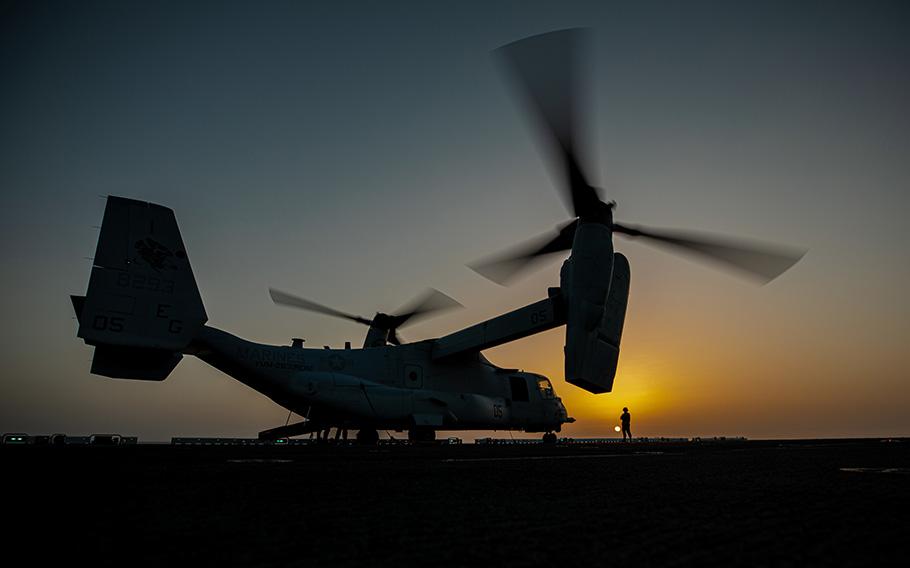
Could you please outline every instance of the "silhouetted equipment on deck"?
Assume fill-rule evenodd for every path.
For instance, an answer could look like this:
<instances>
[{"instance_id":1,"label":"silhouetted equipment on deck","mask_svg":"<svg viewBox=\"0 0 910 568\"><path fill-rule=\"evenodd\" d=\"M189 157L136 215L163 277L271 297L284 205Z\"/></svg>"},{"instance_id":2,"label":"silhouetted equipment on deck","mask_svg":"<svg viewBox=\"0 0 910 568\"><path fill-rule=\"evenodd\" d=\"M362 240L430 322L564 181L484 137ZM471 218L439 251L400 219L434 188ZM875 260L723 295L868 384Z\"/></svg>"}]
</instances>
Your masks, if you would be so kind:
<instances>
[{"instance_id":1,"label":"silhouetted equipment on deck","mask_svg":"<svg viewBox=\"0 0 910 568\"><path fill-rule=\"evenodd\" d=\"M614 202L604 202L591 180L591 150L581 129L588 122L579 100L588 93L580 65L585 31L563 30L521 40L497 50L530 108L541 135L540 140L572 217L553 232L471 266L478 272L502 284L545 255L571 251L560 272L560 284L539 301L438 338L407 343L397 334L400 327L461 304L434 289L392 314L378 312L371 318L351 314L271 288L273 302L368 325L369 329L361 349L306 349L302 339L294 339L289 347L253 343L206 325L207 317L172 210L161 206L115 196L109 196L86 295L71 297L79 324L78 337L96 348L91 372L108 377L163 381L185 355L194 355L305 418L302 422L262 431L263 442L315 432L324 441L333 427L338 435L355 429L360 443L377 443L379 430L406 431L411 442L430 442L438 430L520 430L545 433L546 442L554 442L563 424L573 422L546 376L494 366L481 351L565 325L565 380L595 394L611 391L616 373L632 273L627 258L613 250L613 233L640 239L741 270L765 282L777 276L802 257L802 252L698 234L642 228L613 222Z\"/></svg>"},{"instance_id":2,"label":"silhouetted equipment on deck","mask_svg":"<svg viewBox=\"0 0 910 568\"><path fill-rule=\"evenodd\" d=\"M122 436L118 434L95 434L88 436L70 436L60 433L49 435L31 435L24 433L5 433L2 438L2 445L20 445L60 447L70 445L83 446L87 445L104 446L136 445L139 439L134 436Z\"/></svg>"},{"instance_id":3,"label":"silhouetted equipment on deck","mask_svg":"<svg viewBox=\"0 0 910 568\"><path fill-rule=\"evenodd\" d=\"M90 437L90 445L97 446L113 446L120 445L121 441L121 436L116 434L95 434Z\"/></svg>"},{"instance_id":4,"label":"silhouetted equipment on deck","mask_svg":"<svg viewBox=\"0 0 910 568\"><path fill-rule=\"evenodd\" d=\"M5 433L2 438L2 445L27 445L31 443L31 438L28 434L22 433Z\"/></svg>"}]
</instances>

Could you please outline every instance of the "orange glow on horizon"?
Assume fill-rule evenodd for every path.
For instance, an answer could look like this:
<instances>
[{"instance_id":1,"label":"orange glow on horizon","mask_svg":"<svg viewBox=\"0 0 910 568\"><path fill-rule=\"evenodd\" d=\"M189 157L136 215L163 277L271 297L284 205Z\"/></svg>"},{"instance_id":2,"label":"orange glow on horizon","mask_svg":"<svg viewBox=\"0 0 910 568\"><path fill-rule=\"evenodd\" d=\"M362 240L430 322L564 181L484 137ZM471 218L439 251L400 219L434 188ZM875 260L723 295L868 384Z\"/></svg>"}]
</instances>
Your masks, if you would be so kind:
<instances>
[{"instance_id":1,"label":"orange glow on horizon","mask_svg":"<svg viewBox=\"0 0 910 568\"><path fill-rule=\"evenodd\" d=\"M893 422L900 421L902 399L891 397L891 392L900 392L896 377L894 389L865 393L863 402L856 399L858 384L844 378L861 375L865 360L848 357L836 345L824 346L826 357L775 344L782 339L772 333L750 340L743 337L745 324L729 324L715 317L691 322L687 334L668 335L672 326L679 327L665 312L662 326L647 321L647 315L628 322L612 393L595 395L564 381L563 360L564 327L485 352L495 364L547 375L576 423L564 425L562 435L577 437L612 437L623 407L630 408L632 435L652 437L741 436L753 438L785 438L815 436L855 435L859 405L879 409ZM839 367L818 367L819 359L838 363ZM853 427L842 425L852 420Z\"/></svg>"}]
</instances>

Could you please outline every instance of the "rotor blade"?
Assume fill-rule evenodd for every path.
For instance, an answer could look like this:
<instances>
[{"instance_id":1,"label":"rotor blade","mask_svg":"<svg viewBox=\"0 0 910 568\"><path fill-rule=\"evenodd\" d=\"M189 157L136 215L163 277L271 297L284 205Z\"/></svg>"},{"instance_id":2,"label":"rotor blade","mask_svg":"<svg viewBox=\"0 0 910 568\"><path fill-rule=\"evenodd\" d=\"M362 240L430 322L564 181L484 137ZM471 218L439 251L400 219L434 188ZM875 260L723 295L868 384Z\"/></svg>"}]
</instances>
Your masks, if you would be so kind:
<instances>
[{"instance_id":1,"label":"rotor blade","mask_svg":"<svg viewBox=\"0 0 910 568\"><path fill-rule=\"evenodd\" d=\"M504 46L495 51L513 79L514 87L520 94L531 114L537 117L543 149L557 180L557 185L566 197L567 205L576 218L597 214L600 197L589 182L590 169L585 167L586 142L582 128L587 114L583 98L589 92L583 80L586 74L582 64L590 34L584 27L556 31L526 38Z\"/></svg>"},{"instance_id":2,"label":"rotor blade","mask_svg":"<svg viewBox=\"0 0 910 568\"><path fill-rule=\"evenodd\" d=\"M274 303L320 313L353 321L367 325L372 325L372 320L340 311L272 288L270 288L269 293Z\"/></svg>"},{"instance_id":3,"label":"rotor blade","mask_svg":"<svg viewBox=\"0 0 910 568\"><path fill-rule=\"evenodd\" d=\"M613 231L631 237L643 237L658 245L667 245L679 251L696 257L713 261L730 268L738 269L758 280L763 284L769 282L790 268L806 254L807 250L790 248L731 239L727 237L701 234L683 231L658 231L636 227L613 224Z\"/></svg>"},{"instance_id":4,"label":"rotor blade","mask_svg":"<svg viewBox=\"0 0 910 568\"><path fill-rule=\"evenodd\" d=\"M399 315L390 316L394 321L391 329L393 330L406 324L406 322L413 323L419 319L427 317L437 312L458 307L464 307L457 301L436 289L428 288L425 292L412 301L400 308L397 312Z\"/></svg>"},{"instance_id":5,"label":"rotor blade","mask_svg":"<svg viewBox=\"0 0 910 568\"><path fill-rule=\"evenodd\" d=\"M552 253L556 253L571 249L578 223L577 219L556 228L556 234L552 231L529 240L508 250L468 265L471 269L488 279L501 285L505 285L522 271L528 268L541 257Z\"/></svg>"}]
</instances>

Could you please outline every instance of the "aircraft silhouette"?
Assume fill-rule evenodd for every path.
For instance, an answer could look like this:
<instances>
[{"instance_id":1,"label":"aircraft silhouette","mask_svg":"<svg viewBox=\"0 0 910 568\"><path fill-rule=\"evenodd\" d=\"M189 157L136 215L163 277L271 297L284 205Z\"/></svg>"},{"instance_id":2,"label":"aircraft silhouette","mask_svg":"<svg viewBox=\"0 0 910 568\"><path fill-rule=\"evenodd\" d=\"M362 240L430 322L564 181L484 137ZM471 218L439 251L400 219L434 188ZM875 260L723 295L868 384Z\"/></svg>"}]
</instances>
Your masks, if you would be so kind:
<instances>
[{"instance_id":1,"label":"aircraft silhouette","mask_svg":"<svg viewBox=\"0 0 910 568\"><path fill-rule=\"evenodd\" d=\"M496 53L513 76L535 119L543 146L573 218L546 235L472 265L474 271L503 284L546 254L572 252L561 268L559 288L550 288L542 300L441 337L406 344L396 332L400 327L459 304L439 291L431 291L394 314L377 313L371 318L353 315L274 289L269 292L276 303L347 319L370 327L361 348L311 349L295 338L289 347L253 343L205 324L207 316L172 209L112 195L108 198L86 296L72 296L79 325L78 336L95 348L91 372L102 376L139 380L164 380L185 355L193 355L306 418L301 422L260 432L262 438L276 438L336 428L357 430L360 443L376 443L379 430L408 431L410 440L434 440L436 430L518 430L544 433L544 441L553 442L564 423L574 422L546 376L497 367L482 355L486 349L565 325L565 380L594 394L611 391L617 365L631 277L628 259L613 250L613 234L639 239L731 267L767 283L793 265L805 252L688 232L654 230L614 222L615 202L605 202L589 181L590 165L585 163L579 99L584 93L579 66L587 31L573 28L535 36L501 47Z\"/></svg>"}]
</instances>

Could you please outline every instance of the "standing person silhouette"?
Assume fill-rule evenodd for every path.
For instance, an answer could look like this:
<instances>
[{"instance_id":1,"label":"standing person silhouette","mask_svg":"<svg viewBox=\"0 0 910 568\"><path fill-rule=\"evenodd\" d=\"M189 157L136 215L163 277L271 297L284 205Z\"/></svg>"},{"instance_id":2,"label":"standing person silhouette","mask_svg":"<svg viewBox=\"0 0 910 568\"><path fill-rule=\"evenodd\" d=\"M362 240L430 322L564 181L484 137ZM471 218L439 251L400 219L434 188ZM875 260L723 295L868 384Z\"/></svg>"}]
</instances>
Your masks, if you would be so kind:
<instances>
[{"instance_id":1,"label":"standing person silhouette","mask_svg":"<svg viewBox=\"0 0 910 568\"><path fill-rule=\"evenodd\" d=\"M628 434L628 441L631 442L632 440L632 436L630 428L630 419L631 417L627 407L623 407L623 413L620 417L621 424L623 437L623 440L626 441L626 437Z\"/></svg>"}]
</instances>

